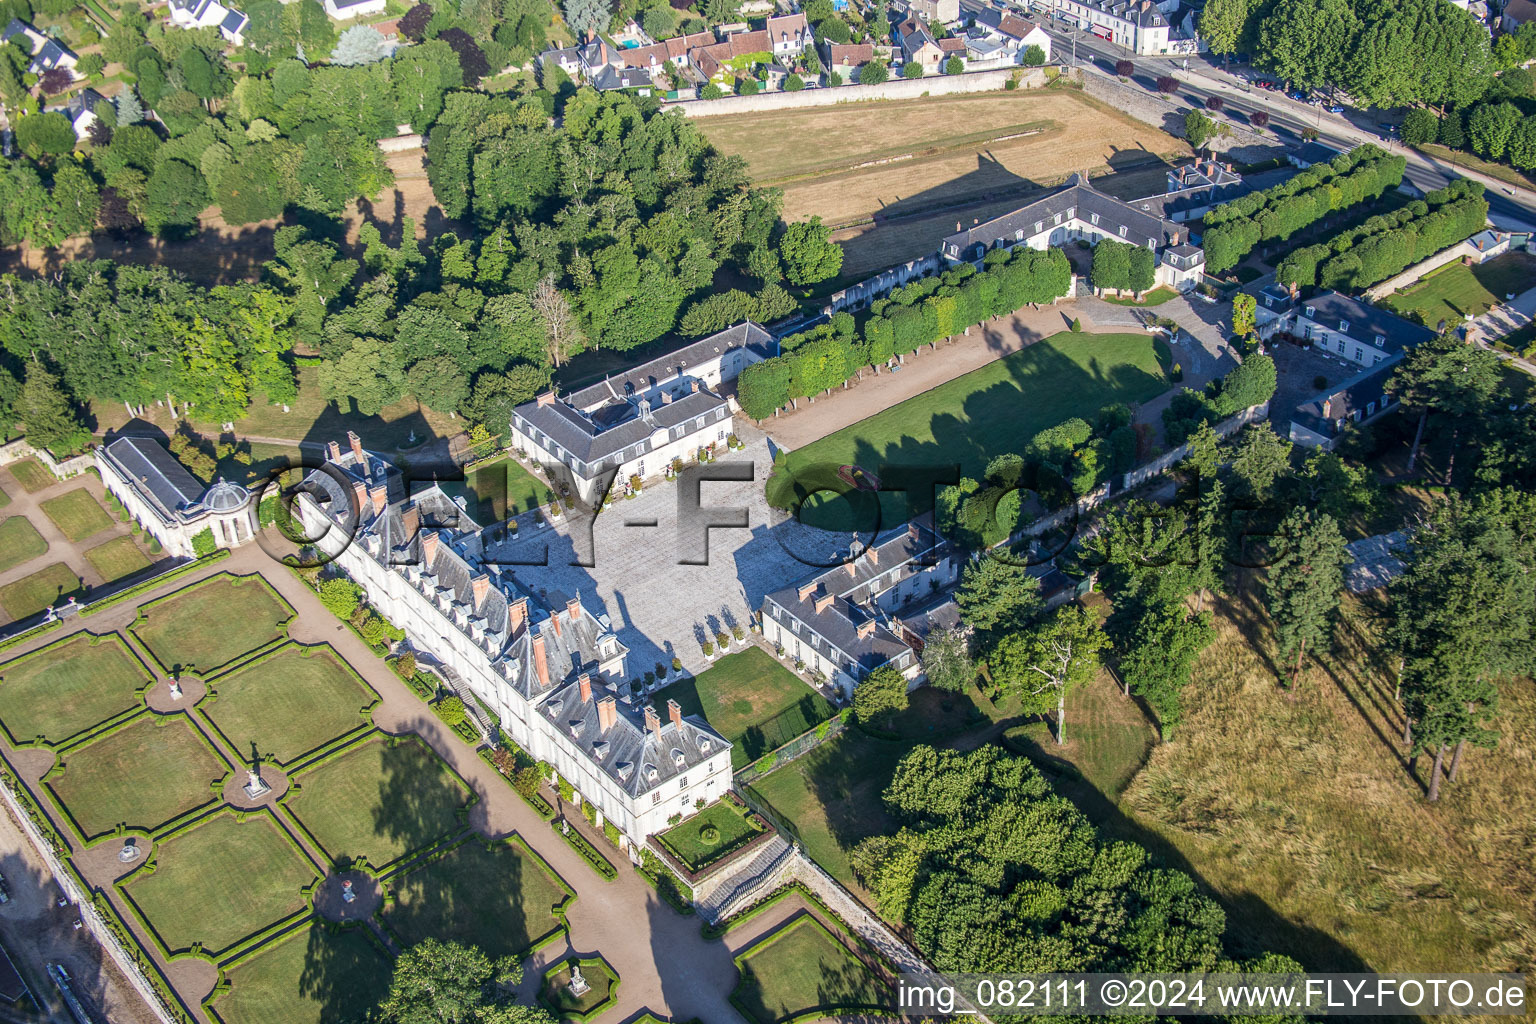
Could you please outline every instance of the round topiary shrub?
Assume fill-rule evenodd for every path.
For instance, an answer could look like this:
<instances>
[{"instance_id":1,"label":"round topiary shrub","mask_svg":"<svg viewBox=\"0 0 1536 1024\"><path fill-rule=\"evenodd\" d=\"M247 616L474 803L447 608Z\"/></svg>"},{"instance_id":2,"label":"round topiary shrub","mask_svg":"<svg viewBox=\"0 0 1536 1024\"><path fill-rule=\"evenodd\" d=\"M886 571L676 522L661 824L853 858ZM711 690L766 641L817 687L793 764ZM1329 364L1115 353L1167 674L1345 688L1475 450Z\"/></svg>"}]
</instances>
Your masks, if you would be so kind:
<instances>
[{"instance_id":1,"label":"round topiary shrub","mask_svg":"<svg viewBox=\"0 0 1536 1024\"><path fill-rule=\"evenodd\" d=\"M700 838L705 844L713 845L719 842L720 838L720 833L718 828L711 824L707 824L700 831Z\"/></svg>"},{"instance_id":2,"label":"round topiary shrub","mask_svg":"<svg viewBox=\"0 0 1536 1024\"><path fill-rule=\"evenodd\" d=\"M1312 381L1314 390L1320 390L1325 389L1328 385L1328 379L1322 375L1314 376L1313 383Z\"/></svg>"}]
</instances>

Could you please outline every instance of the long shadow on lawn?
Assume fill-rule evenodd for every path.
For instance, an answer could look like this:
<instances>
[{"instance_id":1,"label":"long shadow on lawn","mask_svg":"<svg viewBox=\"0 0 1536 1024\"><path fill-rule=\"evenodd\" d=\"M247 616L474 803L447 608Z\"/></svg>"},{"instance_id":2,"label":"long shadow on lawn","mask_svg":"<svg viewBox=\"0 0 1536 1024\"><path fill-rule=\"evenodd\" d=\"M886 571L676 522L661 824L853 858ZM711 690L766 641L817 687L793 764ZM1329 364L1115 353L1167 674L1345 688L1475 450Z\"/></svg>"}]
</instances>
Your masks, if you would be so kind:
<instances>
[{"instance_id":1,"label":"long shadow on lawn","mask_svg":"<svg viewBox=\"0 0 1536 1024\"><path fill-rule=\"evenodd\" d=\"M320 1021L360 1021L371 1018L371 1011L387 992L381 987L374 991L368 983L379 981L381 951L370 956L371 951L365 943L341 941L322 924L316 923L308 932L305 962L298 984L300 994L318 1005Z\"/></svg>"},{"instance_id":2,"label":"long shadow on lawn","mask_svg":"<svg viewBox=\"0 0 1536 1024\"><path fill-rule=\"evenodd\" d=\"M373 813L375 834L393 841L408 849L417 850L444 838L441 826L443 807L457 807L464 802L465 795L445 770L431 771L423 769L437 760L435 752L423 758L423 750L411 741L385 747L382 756L382 776L379 781L379 801Z\"/></svg>"}]
</instances>

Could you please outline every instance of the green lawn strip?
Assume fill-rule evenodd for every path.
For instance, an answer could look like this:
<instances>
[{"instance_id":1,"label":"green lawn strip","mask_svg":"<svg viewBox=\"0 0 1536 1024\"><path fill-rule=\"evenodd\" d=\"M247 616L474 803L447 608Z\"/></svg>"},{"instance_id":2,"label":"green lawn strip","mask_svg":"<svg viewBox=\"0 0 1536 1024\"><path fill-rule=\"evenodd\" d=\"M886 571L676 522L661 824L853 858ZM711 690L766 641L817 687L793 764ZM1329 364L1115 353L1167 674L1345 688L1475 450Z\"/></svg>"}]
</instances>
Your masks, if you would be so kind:
<instances>
[{"instance_id":1,"label":"green lawn strip","mask_svg":"<svg viewBox=\"0 0 1536 1024\"><path fill-rule=\"evenodd\" d=\"M46 553L49 546L25 516L17 515L0 521L0 571L11 569Z\"/></svg>"},{"instance_id":2,"label":"green lawn strip","mask_svg":"<svg viewBox=\"0 0 1536 1024\"><path fill-rule=\"evenodd\" d=\"M735 958L741 977L731 996L731 1001L749 1020L767 1024L795 1020L814 1011L846 1011L890 1008L892 999L890 987L833 936L816 918L806 915L777 930Z\"/></svg>"},{"instance_id":3,"label":"green lawn strip","mask_svg":"<svg viewBox=\"0 0 1536 1024\"><path fill-rule=\"evenodd\" d=\"M668 700L677 700L685 715L699 715L732 744L733 769L738 769L834 715L835 707L761 648L750 646L743 651L723 657L701 675L669 685L652 700L665 719Z\"/></svg>"},{"instance_id":4,"label":"green lawn strip","mask_svg":"<svg viewBox=\"0 0 1536 1024\"><path fill-rule=\"evenodd\" d=\"M141 706L140 692L153 683L153 676L118 636L111 634L101 637L86 633L79 633L0 665L0 720L13 746L33 742L40 738L55 745Z\"/></svg>"},{"instance_id":5,"label":"green lawn strip","mask_svg":"<svg viewBox=\"0 0 1536 1024\"><path fill-rule=\"evenodd\" d=\"M243 755L254 745L261 755L288 766L346 734L369 725L368 709L378 702L378 695L327 645L307 647L290 643L217 677L210 685L211 694L198 706L226 740Z\"/></svg>"},{"instance_id":6,"label":"green lawn strip","mask_svg":"<svg viewBox=\"0 0 1536 1024\"><path fill-rule=\"evenodd\" d=\"M988 462L999 454L1021 452L1035 433L1076 416L1091 420L1098 409L1115 402L1138 403L1153 399L1168 389L1164 355L1146 334L1093 334L1062 332L882 411L790 453L767 483L769 503L785 509L814 487L831 486L846 492L835 476L840 465L856 464L879 474L881 466L958 466L962 475L981 480ZM902 522L932 507L932 493L913 495L897 492L881 494L882 522L888 525ZM889 492L902 483L892 478L882 482Z\"/></svg>"},{"instance_id":7,"label":"green lawn strip","mask_svg":"<svg viewBox=\"0 0 1536 1024\"><path fill-rule=\"evenodd\" d=\"M283 800L284 808L295 817L333 864L362 860L375 870L383 869L464 829L463 809L472 802L472 791L424 742L414 737L395 739L380 735L295 773L292 781L295 788Z\"/></svg>"},{"instance_id":8,"label":"green lawn strip","mask_svg":"<svg viewBox=\"0 0 1536 1024\"><path fill-rule=\"evenodd\" d=\"M523 953L557 936L564 927L564 909L575 894L517 835L501 841L490 841L474 835L445 852L390 878L394 899L382 912L382 919L401 945L408 946L430 937L477 946L492 958Z\"/></svg>"},{"instance_id":9,"label":"green lawn strip","mask_svg":"<svg viewBox=\"0 0 1536 1024\"><path fill-rule=\"evenodd\" d=\"M365 1019L388 988L393 967L389 955L365 927L337 928L318 923L257 951L225 971L225 979L204 1007L222 1024L330 1024L337 1021Z\"/></svg>"},{"instance_id":10,"label":"green lawn strip","mask_svg":"<svg viewBox=\"0 0 1536 1024\"><path fill-rule=\"evenodd\" d=\"M66 537L73 542L78 542L112 527L113 521L86 488L82 486L41 503L41 509Z\"/></svg>"},{"instance_id":11,"label":"green lawn strip","mask_svg":"<svg viewBox=\"0 0 1536 1024\"><path fill-rule=\"evenodd\" d=\"M9 465L9 469L14 477L28 493L36 493L60 481L35 458L29 457Z\"/></svg>"},{"instance_id":12,"label":"green lawn strip","mask_svg":"<svg viewBox=\"0 0 1536 1024\"><path fill-rule=\"evenodd\" d=\"M657 839L692 872L696 873L765 831L747 812L727 799L722 799L660 835ZM712 842L703 838L703 831L710 827L719 835Z\"/></svg>"},{"instance_id":13,"label":"green lawn strip","mask_svg":"<svg viewBox=\"0 0 1536 1024\"><path fill-rule=\"evenodd\" d=\"M238 577L223 572L140 607L131 629L167 671L192 669L205 675L284 636L284 627L294 612L260 576Z\"/></svg>"},{"instance_id":14,"label":"green lawn strip","mask_svg":"<svg viewBox=\"0 0 1536 1024\"><path fill-rule=\"evenodd\" d=\"M1098 296L1104 301L1115 305L1141 307L1150 307L1160 305L1180 295L1179 291L1167 286L1159 286L1145 293L1139 301L1132 297L1118 297L1106 295Z\"/></svg>"},{"instance_id":15,"label":"green lawn strip","mask_svg":"<svg viewBox=\"0 0 1536 1024\"><path fill-rule=\"evenodd\" d=\"M1121 694L1107 673L1068 696L1067 717L1070 748L1064 751L1057 747L1047 722L1037 721L1010 728L1004 735L1004 745L1031 758L1051 779L1057 790L1081 807L1101 805L1106 799L1112 806L1134 779L1157 740L1156 730L1134 701Z\"/></svg>"},{"instance_id":16,"label":"green lawn strip","mask_svg":"<svg viewBox=\"0 0 1536 1024\"><path fill-rule=\"evenodd\" d=\"M11 499L4 489L0 489L0 508L3 508L7 506L11 503Z\"/></svg>"},{"instance_id":17,"label":"green lawn strip","mask_svg":"<svg viewBox=\"0 0 1536 1024\"><path fill-rule=\"evenodd\" d=\"M509 455L475 466L462 481L443 481L440 486L451 497L465 499L469 516L482 525L503 521L510 517L548 503L554 496L547 486L531 474L516 460Z\"/></svg>"},{"instance_id":18,"label":"green lawn strip","mask_svg":"<svg viewBox=\"0 0 1536 1024\"><path fill-rule=\"evenodd\" d=\"M78 600L83 593L83 583L64 562L55 562L32 574L0 588L0 606L11 620L22 619L42 611L50 606L65 602L71 595Z\"/></svg>"},{"instance_id":19,"label":"green lawn strip","mask_svg":"<svg viewBox=\"0 0 1536 1024\"><path fill-rule=\"evenodd\" d=\"M118 883L132 908L137 911L170 956L200 946L205 953L216 956L307 909L307 888L318 879L317 870L268 812L257 812L244 817L224 811L156 843L152 862Z\"/></svg>"},{"instance_id":20,"label":"green lawn strip","mask_svg":"<svg viewBox=\"0 0 1536 1024\"><path fill-rule=\"evenodd\" d=\"M86 841L96 839L122 824L135 831L152 832L179 817L219 799L216 787L231 769L183 715L163 717L142 715L105 735L62 752L60 763L48 774L46 785Z\"/></svg>"},{"instance_id":21,"label":"green lawn strip","mask_svg":"<svg viewBox=\"0 0 1536 1024\"><path fill-rule=\"evenodd\" d=\"M1536 285L1536 258L1526 253L1512 252L1471 268L1457 261L1434 272L1419 282L1388 297L1382 304L1402 315L1418 312L1423 323L1433 329L1443 320L1449 325L1460 324L1467 313L1477 317L1504 300L1505 295L1524 291Z\"/></svg>"},{"instance_id":22,"label":"green lawn strip","mask_svg":"<svg viewBox=\"0 0 1536 1024\"><path fill-rule=\"evenodd\" d=\"M110 582L129 576L146 568L151 564L131 536L120 536L87 550L84 555L105 581Z\"/></svg>"},{"instance_id":23,"label":"green lawn strip","mask_svg":"<svg viewBox=\"0 0 1536 1024\"><path fill-rule=\"evenodd\" d=\"M865 838L895 831L880 798L901 758L918 742L936 746L990 725L989 717L1000 721L1012 718L1013 706L983 708L979 694L954 694L923 686L911 694L909 709L892 719L880 721L880 737L853 726L799 758L752 782L747 789L756 802L774 812L768 815L803 846L808 855L846 886L858 888L847 859L852 848Z\"/></svg>"}]
</instances>

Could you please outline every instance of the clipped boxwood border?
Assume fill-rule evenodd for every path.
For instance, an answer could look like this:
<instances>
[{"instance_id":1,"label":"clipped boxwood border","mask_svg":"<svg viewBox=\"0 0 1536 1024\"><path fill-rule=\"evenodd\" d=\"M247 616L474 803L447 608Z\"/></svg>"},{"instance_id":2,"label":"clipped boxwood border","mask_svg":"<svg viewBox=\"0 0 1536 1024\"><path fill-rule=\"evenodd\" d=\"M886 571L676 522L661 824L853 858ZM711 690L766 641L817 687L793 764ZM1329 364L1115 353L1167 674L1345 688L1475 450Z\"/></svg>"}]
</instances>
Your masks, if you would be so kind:
<instances>
[{"instance_id":1,"label":"clipped boxwood border","mask_svg":"<svg viewBox=\"0 0 1536 1024\"><path fill-rule=\"evenodd\" d=\"M292 766L301 764L334 746L343 745L352 738L373 730L372 712L381 702L382 698L345 659L327 643L305 644L288 639L275 646L264 647L254 656L237 664L233 663L213 677L203 676L208 690L195 706L202 720L233 750L241 749L218 726L208 708L217 701L219 683L296 649L300 657L307 658L326 653L372 698L360 708L361 721L359 725L330 738L284 762L273 761L285 770Z\"/></svg>"},{"instance_id":2,"label":"clipped boxwood border","mask_svg":"<svg viewBox=\"0 0 1536 1024\"><path fill-rule=\"evenodd\" d=\"M234 986L228 974L289 941L297 942L317 928L333 934L354 931L362 932L366 940L388 961L393 961L393 956L373 931L360 922L339 923L313 917L310 921L297 923L284 934L271 936L261 945L244 950L238 955L220 962L218 981L200 1004L206 1015L217 1024L227 1024L226 1018L219 1014L214 1005L220 998L230 992Z\"/></svg>"},{"instance_id":3,"label":"clipped boxwood border","mask_svg":"<svg viewBox=\"0 0 1536 1024\"><path fill-rule=\"evenodd\" d=\"M220 665L212 666L190 666L191 673L206 680L269 650L289 642L288 628L297 618L295 609L260 573L238 574L226 571L217 573L139 606L134 620L125 628L134 635L165 676L173 675L169 666L165 665L147 642L137 635L138 627L147 622L149 611L157 606L167 603L219 582L228 581L234 586L258 585L280 606L287 611L287 616L275 623L280 635L268 642L245 652Z\"/></svg>"},{"instance_id":4,"label":"clipped boxwood border","mask_svg":"<svg viewBox=\"0 0 1536 1024\"><path fill-rule=\"evenodd\" d=\"M40 737L25 739L15 737L1 720L0 732L14 749L42 748L58 751L92 738L99 733L125 723L146 710L144 694L155 686L156 676L141 654L117 632L98 634L83 630L70 634L0 665L0 669L10 671L16 666L52 653L85 637L90 647L98 647L105 642L115 643L142 672L143 685L135 688L133 705L123 711L101 720L69 736L53 741Z\"/></svg>"},{"instance_id":5,"label":"clipped boxwood border","mask_svg":"<svg viewBox=\"0 0 1536 1024\"><path fill-rule=\"evenodd\" d=\"M716 848L712 858L696 869L690 868L679 853L666 842L665 837L671 830L687 825L705 812L699 811L663 832L649 837L647 844L657 851L682 878L692 886L768 842L777 834L773 826L761 815L748 806L732 790L727 790L718 800L733 806L743 819L756 826L758 831L740 838L733 845Z\"/></svg>"},{"instance_id":6,"label":"clipped boxwood border","mask_svg":"<svg viewBox=\"0 0 1536 1024\"><path fill-rule=\"evenodd\" d=\"M50 622L44 622L0 640L0 652L27 641L42 634L61 627L63 623L63 619L56 619Z\"/></svg>"},{"instance_id":7,"label":"clipped boxwood border","mask_svg":"<svg viewBox=\"0 0 1536 1024\"><path fill-rule=\"evenodd\" d=\"M467 781L419 735L414 733L392 735L374 728L334 747L294 769L289 775L289 787L276 802L284 817L334 866L336 862L334 855L322 844L296 810L289 805L289 799L303 792L303 777L321 767L332 763L374 742L382 742L391 748L410 743L418 745L430 755L465 794L467 799L455 812L461 827L437 836L424 845L409 851L383 865L375 866L361 859L352 861L348 870L361 870L376 879L458 837L466 827L470 811L479 801L479 795Z\"/></svg>"},{"instance_id":8,"label":"clipped boxwood border","mask_svg":"<svg viewBox=\"0 0 1536 1024\"><path fill-rule=\"evenodd\" d=\"M385 897L374 917L379 927L398 944L404 947L404 940L388 922L385 914L396 898L389 884L446 857L469 842L479 842L489 850L500 844L514 845L549 877L564 894L563 900L551 906L551 913L557 923L548 933L535 939L523 950L515 954L519 960L526 959L529 955L569 934L568 911L577 896L575 889L518 833L514 832L499 840L490 839L476 832L470 832L411 862L399 862L383 881L385 885Z\"/></svg>"},{"instance_id":9,"label":"clipped boxwood border","mask_svg":"<svg viewBox=\"0 0 1536 1024\"><path fill-rule=\"evenodd\" d=\"M729 1001L745 1020L763 1024L795 1024L849 1013L880 1017L899 1017L890 1007L854 1005L820 1005L790 1017L773 1020L764 1020L749 1009L739 994L748 974L744 964L747 960L786 938L797 928L808 927L819 931L830 941L842 949L850 961L867 971L868 967L813 914L808 914L790 921L735 956L733 962L741 976L729 996ZM887 979L878 980L888 983Z\"/></svg>"},{"instance_id":10,"label":"clipped boxwood border","mask_svg":"<svg viewBox=\"0 0 1536 1024\"><path fill-rule=\"evenodd\" d=\"M231 549L221 548L209 555L184 563L154 577L118 591L82 607L78 614L82 616L90 616L106 610L148 591L155 589L185 575L229 557L232 553Z\"/></svg>"},{"instance_id":11,"label":"clipped boxwood border","mask_svg":"<svg viewBox=\"0 0 1536 1024\"><path fill-rule=\"evenodd\" d=\"M217 965L255 947L313 913L313 893L326 875L324 868L316 863L278 816L266 807L244 812L225 806L155 836L155 847L143 863L113 883L129 912L143 933L150 936L167 963L188 958L202 959ZM257 815L268 818L287 844L316 873L312 882L300 890L305 902L300 909L262 926L221 949L211 951L197 945L184 949L172 950L133 898L129 890L133 883L155 872L164 844L209 822L223 814L229 814L239 823Z\"/></svg>"},{"instance_id":12,"label":"clipped boxwood border","mask_svg":"<svg viewBox=\"0 0 1536 1024\"><path fill-rule=\"evenodd\" d=\"M542 974L537 1000L561 1021L572 1020L580 1022L591 1021L616 1005L621 979L616 970L600 955L592 957L568 957L557 960ZM578 966L584 970L598 970L609 979L608 995L603 1000L585 1012L561 1009L546 994L551 977L565 968L571 959L577 960Z\"/></svg>"},{"instance_id":13,"label":"clipped boxwood border","mask_svg":"<svg viewBox=\"0 0 1536 1024\"><path fill-rule=\"evenodd\" d=\"M617 869L575 826L571 826L568 832L561 829L561 820L551 820L550 824L557 835L586 860L593 869L606 881L614 881L617 877Z\"/></svg>"},{"instance_id":14,"label":"clipped boxwood border","mask_svg":"<svg viewBox=\"0 0 1536 1024\"><path fill-rule=\"evenodd\" d=\"M132 716L59 749L52 767L40 777L39 783L82 847L88 847L108 837L134 835L150 837L160 833L175 833L181 825L194 822L207 814L210 809L223 804L222 791L234 769L187 710L157 716L144 709ZM209 783L209 800L160 823L118 823L108 830L88 835L64 799L54 790L51 780L65 773L69 756L109 737L147 720L157 728L167 727L181 720L204 748L209 751L225 770L223 775Z\"/></svg>"},{"instance_id":15,"label":"clipped boxwood border","mask_svg":"<svg viewBox=\"0 0 1536 1024\"><path fill-rule=\"evenodd\" d=\"M824 925L829 922L865 955L880 965L883 970L894 977L902 972L888 958L856 932L811 889L798 878L785 883L730 917L712 925L707 922L701 926L701 936L707 940L718 939L759 916L790 897L798 895L803 899L813 914L821 918Z\"/></svg>"},{"instance_id":16,"label":"clipped boxwood border","mask_svg":"<svg viewBox=\"0 0 1536 1024\"><path fill-rule=\"evenodd\" d=\"M522 793L514 784L514 780L504 774L496 764L493 758L494 748L488 745L482 745L476 750L479 757L492 768L496 775L504 780L517 795L545 821L551 821L555 814L554 808L540 794L536 793L531 797Z\"/></svg>"}]
</instances>

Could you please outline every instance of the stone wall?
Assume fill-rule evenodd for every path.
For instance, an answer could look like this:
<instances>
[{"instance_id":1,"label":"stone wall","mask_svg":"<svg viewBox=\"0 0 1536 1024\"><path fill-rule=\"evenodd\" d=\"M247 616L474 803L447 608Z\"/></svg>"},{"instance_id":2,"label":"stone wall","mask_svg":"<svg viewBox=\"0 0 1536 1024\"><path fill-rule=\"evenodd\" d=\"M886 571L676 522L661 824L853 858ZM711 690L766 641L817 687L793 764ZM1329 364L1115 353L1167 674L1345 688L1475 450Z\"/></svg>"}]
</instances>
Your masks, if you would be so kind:
<instances>
[{"instance_id":1,"label":"stone wall","mask_svg":"<svg viewBox=\"0 0 1536 1024\"><path fill-rule=\"evenodd\" d=\"M821 311L827 316L845 309L861 307L873 299L885 296L895 289L923 277L931 275L940 269L940 258L936 252L889 269L832 294ZM934 242L936 251L940 239L936 236Z\"/></svg>"},{"instance_id":2,"label":"stone wall","mask_svg":"<svg viewBox=\"0 0 1536 1024\"><path fill-rule=\"evenodd\" d=\"M1190 449L1186 443L1141 466L1136 467L1122 475L1119 490L1126 490L1165 472L1186 458ZM1244 426L1267 418L1270 404L1266 402L1249 408L1215 424L1214 429L1219 437L1226 438Z\"/></svg>"},{"instance_id":3,"label":"stone wall","mask_svg":"<svg viewBox=\"0 0 1536 1024\"><path fill-rule=\"evenodd\" d=\"M1469 241L1463 241L1446 249L1407 269L1397 275L1366 290L1364 296L1374 301L1391 294L1401 288L1414 283L1430 273L1450 263L1465 258L1470 258L1475 265L1488 256L1478 251Z\"/></svg>"},{"instance_id":4,"label":"stone wall","mask_svg":"<svg viewBox=\"0 0 1536 1024\"><path fill-rule=\"evenodd\" d=\"M78 475L95 464L91 454L78 455L64 460L57 460L44 449L36 448L23 437L0 446L0 467L33 456L52 472L61 481Z\"/></svg>"},{"instance_id":5,"label":"stone wall","mask_svg":"<svg viewBox=\"0 0 1536 1024\"><path fill-rule=\"evenodd\" d=\"M950 95L1001 90L1014 75L1020 75L1018 89L1042 87L1047 80L1043 69L1012 68L950 76L931 76L916 80L894 79L877 86L849 85L832 88L813 88L795 92L776 92L747 96L734 96L713 100L688 100L664 104L663 109L678 109L690 118L813 107L865 101L914 99L926 96Z\"/></svg>"},{"instance_id":6,"label":"stone wall","mask_svg":"<svg viewBox=\"0 0 1536 1024\"><path fill-rule=\"evenodd\" d=\"M1100 73L1078 69L1073 77L1081 83L1085 94L1109 104L1135 118L1179 138L1184 136L1183 119L1192 106L1181 93L1169 97ZM1230 131L1231 135L1213 140L1208 148L1239 162L1256 162L1282 155L1285 149L1274 137L1260 134L1242 126L1220 113L1206 111L1207 115Z\"/></svg>"}]
</instances>

